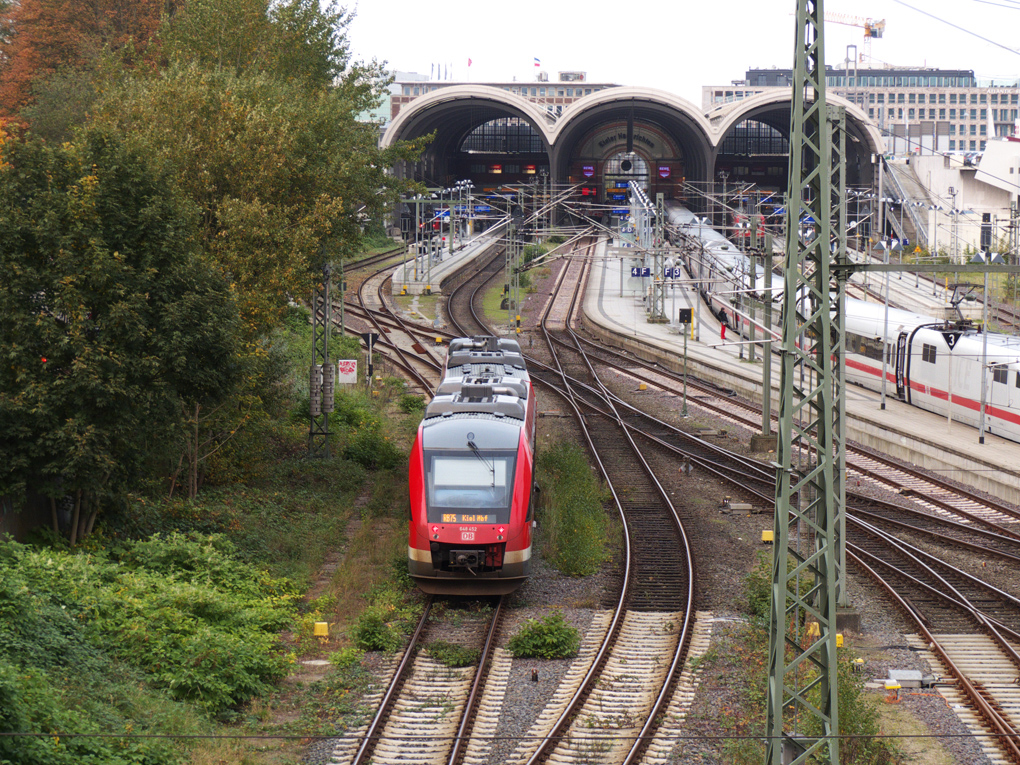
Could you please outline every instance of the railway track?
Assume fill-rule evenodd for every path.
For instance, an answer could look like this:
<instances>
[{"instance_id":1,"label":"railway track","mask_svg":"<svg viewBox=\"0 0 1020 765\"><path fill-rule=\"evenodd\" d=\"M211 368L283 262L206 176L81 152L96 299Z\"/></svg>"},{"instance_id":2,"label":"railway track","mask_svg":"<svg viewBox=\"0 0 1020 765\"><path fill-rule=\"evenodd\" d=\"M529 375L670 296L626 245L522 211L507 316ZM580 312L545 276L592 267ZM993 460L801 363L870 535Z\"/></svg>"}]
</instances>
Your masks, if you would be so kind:
<instances>
[{"instance_id":1,"label":"railway track","mask_svg":"<svg viewBox=\"0 0 1020 765\"><path fill-rule=\"evenodd\" d=\"M395 765L411 762L421 765L455 765L464 761L468 751L468 731L478 723L482 692L494 663L497 685L500 677L505 688L507 668L506 653L496 649L504 613L504 598L498 598L487 620L459 618L456 623L441 618L431 623L434 598L429 597L409 644L393 668L388 686L370 701L377 703L377 712L367 724L338 742L331 759L332 765ZM425 648L430 637L469 646L479 645L479 659L469 667L450 667L433 658Z\"/></svg>"},{"instance_id":2,"label":"railway track","mask_svg":"<svg viewBox=\"0 0 1020 765\"><path fill-rule=\"evenodd\" d=\"M678 676L693 621L693 569L680 517L635 443L629 437L619 415L590 417L580 412L601 396L603 406L613 407L604 390L599 394L597 374L580 347L568 354L553 343L551 334L566 331L582 290L585 262L574 260L561 272L559 284L574 284L574 290L550 302L541 323L554 364L547 365L529 357L529 368L535 381L559 395L571 407L614 498L626 536L620 597L612 614L601 614L596 627L587 634L589 642L553 701L508 762L589 762L596 754L604 762L636 762L669 700L670 679ZM451 317L465 335L483 330L485 322L476 309L476 297L492 277L484 268L451 297ZM578 385L576 375L588 375L592 382Z\"/></svg>"},{"instance_id":3,"label":"railway track","mask_svg":"<svg viewBox=\"0 0 1020 765\"><path fill-rule=\"evenodd\" d=\"M949 564L871 528L866 530L863 544L847 544L847 557L878 584L917 628L919 636L912 638L915 647L923 651L930 664L946 677L939 690L955 707L993 762L1020 762L1020 734L1016 685L1020 670L1020 657L1015 646L1020 645L1020 634L1016 630L1020 613L1020 601ZM974 646L980 646L980 653L975 655Z\"/></svg>"},{"instance_id":4,"label":"railway track","mask_svg":"<svg viewBox=\"0 0 1020 765\"><path fill-rule=\"evenodd\" d=\"M626 638L612 649L629 630L647 641L650 635L669 632L671 621L655 595L659 583L641 590L641 574L636 574L635 606L627 613L593 629L588 636L592 643L578 659L570 677L530 734L541 744L523 743L507 762L582 761L598 754L613 762L638 762L640 745L654 739L654 726L637 726L631 702L607 709L607 698L616 698L618 687L634 681L621 668L635 669ZM998 667L998 675L967 677L974 670L959 655L978 638L1000 644L983 629L990 624L1003 641L1020 643L1020 620L1015 599L995 603L991 591L963 573L956 574L931 561L911 565L934 570L937 584L905 584L919 572L889 573L891 597L918 623L918 641L949 673L960 672L948 693L957 693L973 711L983 735L998 746L1011 746L1007 736L1016 734L1008 695L999 687L989 696L988 687L1011 685L1020 672L1016 654L984 659L981 665ZM1016 509L972 495L958 499L959 488L934 480L862 450L859 465L853 462L852 478L893 488L924 508L919 510L867 499L867 510L854 508L847 521L855 540L847 557L869 574L904 555L905 548L883 550L872 540L904 531L938 543L956 545L1012 562L1019 560ZM568 332L569 318L548 334L551 355L564 354L558 382L548 365L533 364L535 380L548 383L576 407L579 419L589 425L597 443L621 442L621 433L667 445L681 453L680 437L647 422L637 425L638 416L596 379L594 367L614 363L623 375L655 385L676 394L681 380L673 374L621 354L609 361L604 346L597 347L598 361L583 358L594 344ZM500 269L499 263L481 268L450 308L462 335L488 331L472 306L483 283ZM735 402L715 386L700 387L690 376L687 382L697 392L688 398L694 406L716 406L743 426L757 430L759 423L746 415L757 412ZM468 762L483 762L489 728L472 730L470 725L464 732ZM637 519L650 495L635 487L617 504ZM640 472L622 454L609 450L604 462L626 466L624 472ZM954 603L935 599L937 589L967 592ZM711 449L706 453L683 452L690 459L713 463L718 457ZM606 696L596 695L590 684L592 676L605 677ZM496 680L484 695L502 700L498 679L502 673L494 671ZM435 334L433 330L410 324L405 330L418 337ZM754 490L769 499L767 469ZM499 712L488 711L477 719L493 720ZM665 709L666 689L661 689L659 709ZM653 614L652 621L639 621L637 614ZM610 427L615 413L617 431L597 429ZM617 746L622 738L641 744ZM722 405L707 399L722 396ZM690 615L691 608L671 613ZM919 550L908 553L923 560ZM1011 666L1016 672L1004 679ZM614 654L623 660L612 664Z\"/></svg>"}]
</instances>

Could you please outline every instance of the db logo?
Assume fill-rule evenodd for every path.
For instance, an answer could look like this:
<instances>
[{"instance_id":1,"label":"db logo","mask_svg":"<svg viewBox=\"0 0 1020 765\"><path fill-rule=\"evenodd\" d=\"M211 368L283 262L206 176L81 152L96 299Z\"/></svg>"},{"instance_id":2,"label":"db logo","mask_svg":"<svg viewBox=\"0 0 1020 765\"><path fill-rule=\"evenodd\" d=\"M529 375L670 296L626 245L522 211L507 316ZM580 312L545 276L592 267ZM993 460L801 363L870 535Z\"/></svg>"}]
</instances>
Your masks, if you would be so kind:
<instances>
[{"instance_id":1,"label":"db logo","mask_svg":"<svg viewBox=\"0 0 1020 765\"><path fill-rule=\"evenodd\" d=\"M470 532L466 531L461 533L461 541L473 541L475 538L475 532Z\"/></svg>"}]
</instances>

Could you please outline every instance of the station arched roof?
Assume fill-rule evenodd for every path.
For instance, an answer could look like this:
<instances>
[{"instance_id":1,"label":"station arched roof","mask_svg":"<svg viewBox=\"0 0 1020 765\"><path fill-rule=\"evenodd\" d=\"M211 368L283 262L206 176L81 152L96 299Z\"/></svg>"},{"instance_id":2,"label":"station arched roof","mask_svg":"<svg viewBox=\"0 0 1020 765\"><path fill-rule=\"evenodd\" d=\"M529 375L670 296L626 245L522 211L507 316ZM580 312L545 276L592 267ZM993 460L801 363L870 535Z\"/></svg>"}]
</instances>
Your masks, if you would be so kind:
<instances>
[{"instance_id":1,"label":"station arched roof","mask_svg":"<svg viewBox=\"0 0 1020 765\"><path fill-rule=\"evenodd\" d=\"M593 116L601 116L605 111L623 108L634 108L650 111L666 116L672 121L686 124L695 130L707 144L712 127L696 105L672 93L652 88L632 86L620 86L600 90L578 100L566 108L554 127L554 142L558 142L560 136L576 131L579 122Z\"/></svg>"},{"instance_id":2,"label":"station arched roof","mask_svg":"<svg viewBox=\"0 0 1020 765\"><path fill-rule=\"evenodd\" d=\"M556 162L561 173L569 157L571 147L598 124L609 121L626 119L632 113L636 121L654 124L671 136L682 149L689 173L695 178L710 175L708 164L711 145L711 125L696 105L674 94L653 88L636 86L620 86L601 90L581 98L566 108L556 122L553 132Z\"/></svg>"},{"instance_id":3,"label":"station arched roof","mask_svg":"<svg viewBox=\"0 0 1020 765\"><path fill-rule=\"evenodd\" d=\"M712 126L713 145L718 146L729 132L737 125L746 120L754 120L768 124L785 135L789 135L792 98L790 91L784 89L759 94L715 109L707 114ZM846 107L848 132L858 140L865 139L869 153L881 153L884 149L884 140L882 134L859 107L842 97L826 93L828 103Z\"/></svg>"},{"instance_id":4,"label":"station arched roof","mask_svg":"<svg viewBox=\"0 0 1020 765\"><path fill-rule=\"evenodd\" d=\"M477 126L501 117L516 116L526 120L543 139L548 149L553 144L554 130L546 111L529 100L499 88L484 85L462 84L442 88L415 99L403 108L393 120L382 139L382 147L389 147L398 140L418 137L442 128L453 131L457 143Z\"/></svg>"}]
</instances>

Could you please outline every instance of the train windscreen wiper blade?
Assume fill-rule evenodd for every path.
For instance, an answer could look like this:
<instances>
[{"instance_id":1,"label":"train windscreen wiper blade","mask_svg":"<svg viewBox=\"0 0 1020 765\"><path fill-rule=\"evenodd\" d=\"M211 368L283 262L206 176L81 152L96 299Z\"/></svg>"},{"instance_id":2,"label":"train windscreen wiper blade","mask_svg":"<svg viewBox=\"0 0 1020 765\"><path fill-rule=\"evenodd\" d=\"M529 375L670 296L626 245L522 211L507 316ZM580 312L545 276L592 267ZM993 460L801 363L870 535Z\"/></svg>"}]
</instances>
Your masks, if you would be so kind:
<instances>
[{"instance_id":1,"label":"train windscreen wiper blade","mask_svg":"<svg viewBox=\"0 0 1020 765\"><path fill-rule=\"evenodd\" d=\"M489 470L492 477L491 488L495 488L495 471L494 464L492 464L482 456L479 449L473 440L468 440L467 444L477 458L483 462Z\"/></svg>"}]
</instances>

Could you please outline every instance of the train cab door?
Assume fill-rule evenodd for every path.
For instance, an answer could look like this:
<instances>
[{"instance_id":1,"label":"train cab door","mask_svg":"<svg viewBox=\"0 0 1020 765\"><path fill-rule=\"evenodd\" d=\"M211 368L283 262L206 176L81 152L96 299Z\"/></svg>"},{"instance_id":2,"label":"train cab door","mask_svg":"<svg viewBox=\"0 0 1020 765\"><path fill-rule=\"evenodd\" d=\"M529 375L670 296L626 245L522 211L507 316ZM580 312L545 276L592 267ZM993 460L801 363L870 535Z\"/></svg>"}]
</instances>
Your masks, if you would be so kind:
<instances>
[{"instance_id":1,"label":"train cab door","mask_svg":"<svg viewBox=\"0 0 1020 765\"><path fill-rule=\"evenodd\" d=\"M906 377L907 375L906 365L907 361L908 334L900 331L897 341L895 356L895 370L897 395L899 399L907 401L908 386Z\"/></svg>"}]
</instances>

